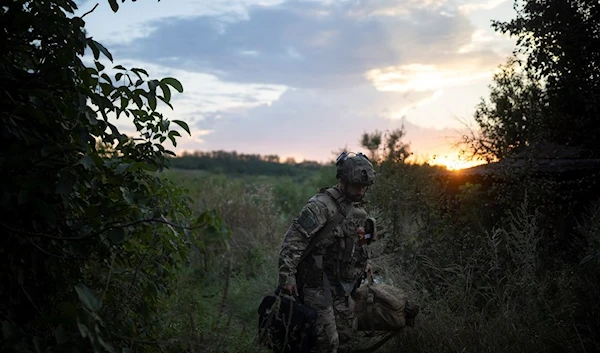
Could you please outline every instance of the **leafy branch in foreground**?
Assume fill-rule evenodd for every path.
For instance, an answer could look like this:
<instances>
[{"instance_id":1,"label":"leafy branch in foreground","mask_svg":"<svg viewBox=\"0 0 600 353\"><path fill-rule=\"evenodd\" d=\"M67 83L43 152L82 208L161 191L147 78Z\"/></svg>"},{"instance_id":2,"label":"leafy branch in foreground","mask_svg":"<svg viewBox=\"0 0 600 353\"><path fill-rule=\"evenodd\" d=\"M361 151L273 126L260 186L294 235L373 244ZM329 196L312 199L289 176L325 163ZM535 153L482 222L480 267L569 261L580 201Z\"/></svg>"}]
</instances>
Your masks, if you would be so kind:
<instances>
[{"instance_id":1,"label":"leafy branch in foreground","mask_svg":"<svg viewBox=\"0 0 600 353\"><path fill-rule=\"evenodd\" d=\"M180 128L190 133L186 122L170 120L159 111L160 105L171 107L172 91L183 92L182 84L175 78L154 79L143 69L112 65L114 58L108 49L85 33L83 16L74 16L77 4L69 0L40 1L12 0L0 6L0 49L0 116L4 127L0 132L4 147L0 153L0 165L4 179L0 186L0 228L4 236L0 241L0 303L4 339L0 351L116 351L159 349L140 342L151 342L159 329L156 316L161 304L160 297L168 294L170 281L186 258L190 245L215 232L224 237L229 234L211 213L200 228L190 224L189 199L182 190L153 174L168 166L167 156L174 154L162 145L168 138L175 147ZM135 129L136 137L125 134L117 126L116 119L126 119ZM89 49L93 58L91 65L84 64L83 56ZM101 306L89 293L103 291ZM104 66L107 59L112 68Z\"/></svg>"}]
</instances>

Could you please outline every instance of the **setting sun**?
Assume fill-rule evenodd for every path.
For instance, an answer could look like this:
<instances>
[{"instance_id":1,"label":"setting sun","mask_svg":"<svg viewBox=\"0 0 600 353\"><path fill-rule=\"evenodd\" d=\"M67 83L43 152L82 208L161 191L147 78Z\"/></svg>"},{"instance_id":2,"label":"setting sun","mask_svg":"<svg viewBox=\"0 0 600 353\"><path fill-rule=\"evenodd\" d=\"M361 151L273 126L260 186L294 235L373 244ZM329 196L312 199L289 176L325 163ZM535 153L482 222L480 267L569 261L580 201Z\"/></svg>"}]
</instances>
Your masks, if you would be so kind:
<instances>
[{"instance_id":1,"label":"setting sun","mask_svg":"<svg viewBox=\"0 0 600 353\"><path fill-rule=\"evenodd\" d=\"M428 162L429 164L434 165L438 165L446 167L449 170L457 170L464 169L472 167L486 163L479 160L470 160L460 157L457 152L432 157Z\"/></svg>"}]
</instances>

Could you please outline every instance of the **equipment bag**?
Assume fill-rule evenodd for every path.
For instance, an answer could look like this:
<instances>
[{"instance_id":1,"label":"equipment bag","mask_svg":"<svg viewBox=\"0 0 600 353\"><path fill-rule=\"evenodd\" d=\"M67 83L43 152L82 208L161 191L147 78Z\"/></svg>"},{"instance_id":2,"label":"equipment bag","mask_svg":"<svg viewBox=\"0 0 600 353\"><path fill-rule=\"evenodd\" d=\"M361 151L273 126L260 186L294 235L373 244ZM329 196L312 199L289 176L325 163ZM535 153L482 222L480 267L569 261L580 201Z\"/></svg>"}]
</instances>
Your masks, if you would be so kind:
<instances>
[{"instance_id":1,"label":"equipment bag","mask_svg":"<svg viewBox=\"0 0 600 353\"><path fill-rule=\"evenodd\" d=\"M277 353L308 353L313 344L316 336L315 324L317 317L317 312L311 307L301 304L297 299L293 299L287 296L280 296L277 292L273 295L269 295L263 298L258 310L259 318L259 343Z\"/></svg>"},{"instance_id":2,"label":"equipment bag","mask_svg":"<svg viewBox=\"0 0 600 353\"><path fill-rule=\"evenodd\" d=\"M355 310L358 322L358 331L397 331L408 325L413 327L415 318L419 309L417 305L408 302L405 293L400 289L391 285L380 283L374 284L370 275L368 281L356 290L354 298L356 303Z\"/></svg>"}]
</instances>

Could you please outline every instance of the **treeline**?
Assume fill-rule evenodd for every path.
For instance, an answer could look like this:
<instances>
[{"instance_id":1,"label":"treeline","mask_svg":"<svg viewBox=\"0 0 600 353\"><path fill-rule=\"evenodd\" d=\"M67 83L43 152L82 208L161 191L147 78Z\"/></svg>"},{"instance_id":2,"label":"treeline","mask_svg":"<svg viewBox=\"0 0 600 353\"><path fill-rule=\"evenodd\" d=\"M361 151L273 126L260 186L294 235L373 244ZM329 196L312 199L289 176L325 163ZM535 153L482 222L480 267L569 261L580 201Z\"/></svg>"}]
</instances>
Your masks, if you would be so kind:
<instances>
[{"instance_id":1,"label":"treeline","mask_svg":"<svg viewBox=\"0 0 600 353\"><path fill-rule=\"evenodd\" d=\"M215 173L220 173L228 175L257 175L280 176L304 176L311 175L327 166L315 161L310 161L296 162L293 158L289 158L282 160L278 155L269 155L247 154L218 150L220 151L196 151L192 153L184 153L180 156L171 158L171 166L174 168L192 170L203 170Z\"/></svg>"}]
</instances>

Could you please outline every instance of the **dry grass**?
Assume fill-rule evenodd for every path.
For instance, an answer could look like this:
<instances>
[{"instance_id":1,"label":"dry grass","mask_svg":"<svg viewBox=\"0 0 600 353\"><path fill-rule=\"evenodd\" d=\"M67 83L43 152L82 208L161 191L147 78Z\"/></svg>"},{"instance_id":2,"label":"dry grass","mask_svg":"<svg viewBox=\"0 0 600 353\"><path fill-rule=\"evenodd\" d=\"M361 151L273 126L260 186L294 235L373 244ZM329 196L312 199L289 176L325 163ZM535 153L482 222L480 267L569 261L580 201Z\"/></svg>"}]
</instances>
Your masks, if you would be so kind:
<instances>
[{"instance_id":1,"label":"dry grass","mask_svg":"<svg viewBox=\"0 0 600 353\"><path fill-rule=\"evenodd\" d=\"M540 220L538 209L525 198L503 222L488 230L472 221L481 210L457 221L444 213L445 202L431 185L421 186L406 173L400 183L390 180L379 183L379 187L400 188L394 193L373 189L375 195L401 195L403 199L385 198L371 201L370 207L380 222L381 238L372 247L376 269L383 279L404 289L421 308L415 329L409 328L382 348L381 352L587 352L600 351L597 318L600 313L600 306L597 302L600 292L598 267L589 266L585 268L555 259L547 259L543 250L544 225ZM191 352L261 352L256 343L257 308L262 297L274 287L276 280L276 259L278 246L289 216L281 216L273 199L273 191L269 186L254 187L226 181L225 179L203 180L203 192L195 195L197 211L215 208L233 230L228 247L212 247L207 268L182 275L167 318L180 328L182 349ZM588 253L593 254L600 249L600 207L595 207L580 225L580 232L589 238ZM463 200L470 207L479 207L474 193Z\"/></svg>"}]
</instances>

